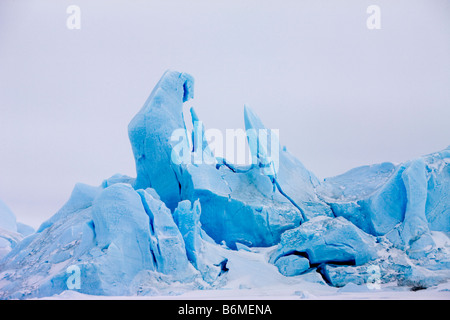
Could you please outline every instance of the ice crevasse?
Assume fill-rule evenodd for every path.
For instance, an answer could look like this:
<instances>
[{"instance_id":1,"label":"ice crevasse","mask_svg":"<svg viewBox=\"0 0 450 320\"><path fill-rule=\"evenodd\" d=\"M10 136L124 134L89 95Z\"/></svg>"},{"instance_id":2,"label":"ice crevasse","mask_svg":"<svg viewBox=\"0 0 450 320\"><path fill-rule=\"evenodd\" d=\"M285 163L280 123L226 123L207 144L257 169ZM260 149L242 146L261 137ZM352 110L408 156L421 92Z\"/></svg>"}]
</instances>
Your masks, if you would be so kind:
<instances>
[{"instance_id":1,"label":"ice crevasse","mask_svg":"<svg viewBox=\"0 0 450 320\"><path fill-rule=\"evenodd\" d=\"M182 129L188 134L183 116L183 104L194 97L194 79L190 74L167 70L155 87L141 109L129 123L128 132L136 165L137 178L117 174L104 180L100 186L76 185L67 203L34 233L18 234L14 216L0 204L0 279L0 297L5 299L49 296L60 293L72 285L82 293L104 295L152 295L170 292L175 285L178 290L219 288L226 285L234 251L241 248L252 251L252 247L274 247L267 259L282 275L296 277L316 271L331 286L342 286L350 282L359 284L371 281L375 267L379 275L377 281L386 282L396 281L401 285L428 287L450 279L450 148L397 165L390 163L359 167L341 175L321 181L279 143L277 169L268 174L266 168L275 165L266 149L249 147L257 162L250 166L236 166L213 156L205 140L188 147L192 158L194 152L201 152L211 160L207 163L179 162L173 160L174 148L180 146L171 139L173 131ZM263 129L271 132L247 105L244 109L244 120L247 131ZM79 288L73 281L72 265L79 271ZM191 110L193 121L200 120L195 111ZM194 131L201 131L205 128L194 125Z\"/></svg>"}]
</instances>

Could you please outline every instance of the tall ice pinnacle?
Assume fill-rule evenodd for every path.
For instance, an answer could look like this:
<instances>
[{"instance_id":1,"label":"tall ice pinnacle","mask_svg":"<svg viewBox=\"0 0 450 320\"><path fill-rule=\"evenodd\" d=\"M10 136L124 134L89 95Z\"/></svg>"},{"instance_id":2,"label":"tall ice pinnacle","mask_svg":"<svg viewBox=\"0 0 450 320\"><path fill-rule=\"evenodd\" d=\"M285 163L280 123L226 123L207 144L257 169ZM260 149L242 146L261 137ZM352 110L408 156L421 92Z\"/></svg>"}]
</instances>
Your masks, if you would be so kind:
<instances>
[{"instance_id":1,"label":"tall ice pinnacle","mask_svg":"<svg viewBox=\"0 0 450 320\"><path fill-rule=\"evenodd\" d=\"M173 132L178 129L186 130L182 111L183 103L194 97L194 78L188 74L172 71L166 71L152 92L142 108L129 124L128 132L136 164L137 178L135 184L136 189L152 187L157 191L161 198L172 211L180 200L180 186L181 166L171 161L171 154L173 147L177 142L172 142L171 137Z\"/></svg>"}]
</instances>

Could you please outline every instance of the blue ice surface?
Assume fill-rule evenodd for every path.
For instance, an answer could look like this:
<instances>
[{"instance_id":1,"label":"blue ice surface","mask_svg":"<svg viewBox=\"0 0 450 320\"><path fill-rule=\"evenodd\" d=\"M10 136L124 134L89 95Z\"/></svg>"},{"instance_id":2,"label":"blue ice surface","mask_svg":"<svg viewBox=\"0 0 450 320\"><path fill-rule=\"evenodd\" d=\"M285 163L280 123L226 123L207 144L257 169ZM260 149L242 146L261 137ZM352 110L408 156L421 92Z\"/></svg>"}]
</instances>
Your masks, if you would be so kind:
<instances>
[{"instance_id":1,"label":"blue ice surface","mask_svg":"<svg viewBox=\"0 0 450 320\"><path fill-rule=\"evenodd\" d=\"M283 257L295 254L305 256L311 264L318 265L322 263L344 263L350 265L361 265L377 258L376 240L373 236L369 235L344 218L340 217L335 218L325 217L315 217L296 228L286 231L282 236L278 249L272 256L272 261L275 262Z\"/></svg>"},{"instance_id":2,"label":"blue ice surface","mask_svg":"<svg viewBox=\"0 0 450 320\"><path fill-rule=\"evenodd\" d=\"M169 276L170 281L190 282L200 274L189 261L183 236L175 223L171 212L162 201L154 197L155 191L150 189L135 190L129 183L118 182L104 188L98 187L89 187L80 184L76 186L69 200L56 215L57 219L50 219L34 234L27 237L14 248L0 263L0 269L17 271L4 279L7 283L2 289L0 298L23 298L49 296L70 289L67 283L71 274L66 271L72 266L79 267L81 276L79 292L100 295L123 295L136 294L141 283L136 283L136 279L147 279L141 274L145 271ZM41 279L39 286L29 287L27 283L27 277L32 275ZM74 199L80 199L81 206L73 206ZM70 213L66 208L74 208Z\"/></svg>"},{"instance_id":3,"label":"blue ice surface","mask_svg":"<svg viewBox=\"0 0 450 320\"><path fill-rule=\"evenodd\" d=\"M376 236L385 236L397 247L408 251L415 256L426 255L427 249L434 246L430 231L450 232L450 199L448 195L450 188L450 150L447 148L442 151L406 162L396 166L386 163L353 169L342 175L325 180L318 190L330 205L335 215L344 217L366 232Z\"/></svg>"},{"instance_id":4,"label":"blue ice surface","mask_svg":"<svg viewBox=\"0 0 450 320\"><path fill-rule=\"evenodd\" d=\"M9 207L0 199L0 260L16 246L20 242L26 237L34 233L35 231L32 227L20 222L18 222L15 215Z\"/></svg>"},{"instance_id":5,"label":"blue ice surface","mask_svg":"<svg viewBox=\"0 0 450 320\"><path fill-rule=\"evenodd\" d=\"M110 295L158 294L174 285L194 289L211 288L225 284L229 260L217 250L218 246L231 250L252 251L252 247L276 246L267 262L273 263L284 276L298 276L318 272L328 284L338 287L354 284L397 281L401 286L431 287L450 278L450 257L442 239L447 239L450 232L450 148L397 165L387 162L353 169L344 174L321 181L285 148L250 107L244 106L244 120L253 163L249 166L234 165L213 155L204 136L205 128L195 110L191 109L194 130L190 147L182 110L184 103L194 96L194 78L188 74L168 70L156 86L142 108L130 122L128 132L136 165L137 178L116 174L96 186L77 183L65 205L34 232L25 226L17 223L11 211L0 201L0 249L1 299L50 296L71 289L89 294ZM79 288L69 288L76 269L80 271ZM173 141L174 131L181 132L181 141ZM205 161L198 163L198 153ZM261 129L263 134L254 134Z\"/></svg>"},{"instance_id":6,"label":"blue ice surface","mask_svg":"<svg viewBox=\"0 0 450 320\"><path fill-rule=\"evenodd\" d=\"M192 121L193 126L192 135L192 140L193 144L192 149L192 154L193 152L192 159L194 164L202 163L213 164L213 165L217 164L217 160L213 153L210 149L206 139L205 127L202 121L200 120L193 107L192 106L190 110Z\"/></svg>"},{"instance_id":7,"label":"blue ice surface","mask_svg":"<svg viewBox=\"0 0 450 320\"><path fill-rule=\"evenodd\" d=\"M279 161L270 160L268 151L261 148L264 144L258 141L262 136L253 137L258 147L252 150L258 160L258 165L247 168L236 167L214 161L207 163L175 163L172 158L177 143L171 140L172 134L175 130L185 130L182 108L183 103L193 96L194 79L186 74L168 70L163 76L142 108L130 123L128 129L136 163L137 178L134 185L135 189L152 187L172 212L180 200L200 201L202 205L201 223L204 229L217 243L224 241L233 249L237 241L252 246L264 246L276 244L282 232L298 225L309 217L319 215L331 215L331 209L315 195L314 188L318 181L304 166L284 149L278 150L280 154ZM196 136L203 136L204 127L195 111L191 109L194 131L193 143L194 161L196 152L200 152L206 157L211 157L211 153L204 138L197 142ZM246 106L244 114L247 129L266 129L259 118ZM271 173L267 174L266 165ZM183 150L191 150L187 146Z\"/></svg>"},{"instance_id":8,"label":"blue ice surface","mask_svg":"<svg viewBox=\"0 0 450 320\"><path fill-rule=\"evenodd\" d=\"M294 276L299 275L309 270L310 266L310 262L307 258L300 255L294 254L283 256L277 259L275 263L280 273L286 276Z\"/></svg>"},{"instance_id":9,"label":"blue ice surface","mask_svg":"<svg viewBox=\"0 0 450 320\"><path fill-rule=\"evenodd\" d=\"M256 159L255 164L249 167L230 165L224 161L220 161L215 166L206 164L187 164L183 169L181 184L181 198L193 201L199 199L202 205L202 211L201 220L204 230L217 242L225 241L230 248L236 248L236 242L251 246L269 246L278 243L281 235L284 231L297 226L308 219L320 215L331 216L332 212L329 206L316 195L315 188L319 183L316 177L310 172L296 159L276 142L279 149L278 153L277 165L270 157L267 149L260 148L265 142L259 142L260 134L249 137L251 149ZM247 132L254 130L264 130L269 131L247 105L244 113Z\"/></svg>"},{"instance_id":10,"label":"blue ice surface","mask_svg":"<svg viewBox=\"0 0 450 320\"><path fill-rule=\"evenodd\" d=\"M128 132L136 164L137 176L134 187L138 189L145 189L150 187L156 190L169 209L174 210L180 200L180 188L181 166L171 160L174 142L170 140L174 130L185 128L182 109L184 103L193 97L194 80L189 74L172 71L167 71L155 87L142 108L131 121L128 127Z\"/></svg>"}]
</instances>

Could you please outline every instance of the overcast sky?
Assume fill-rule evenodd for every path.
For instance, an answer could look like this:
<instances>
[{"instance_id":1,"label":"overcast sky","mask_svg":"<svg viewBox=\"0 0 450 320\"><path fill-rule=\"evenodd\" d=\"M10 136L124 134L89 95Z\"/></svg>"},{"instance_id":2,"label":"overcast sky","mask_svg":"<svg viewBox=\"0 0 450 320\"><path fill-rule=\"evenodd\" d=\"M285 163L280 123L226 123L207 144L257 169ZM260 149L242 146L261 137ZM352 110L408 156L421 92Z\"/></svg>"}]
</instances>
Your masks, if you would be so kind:
<instances>
[{"instance_id":1,"label":"overcast sky","mask_svg":"<svg viewBox=\"0 0 450 320\"><path fill-rule=\"evenodd\" d=\"M76 181L98 186L105 179L116 173L135 176L134 161L127 133L127 124L140 108L165 70L170 69L191 73L195 79L195 99L187 103L186 108L193 106L208 129L244 128L243 105L248 103L268 127L279 129L281 142L320 178L336 175L357 166L385 161L400 162L446 148L450 142L450 0L368 1L260 1L239 0L215 1L85 1L1 0L0 5L0 197L15 213L18 219L35 227L55 213L68 198ZM78 5L81 10L81 30L69 30L66 25L68 5ZM381 30L369 30L366 25L368 5L378 5L381 11Z\"/></svg>"}]
</instances>

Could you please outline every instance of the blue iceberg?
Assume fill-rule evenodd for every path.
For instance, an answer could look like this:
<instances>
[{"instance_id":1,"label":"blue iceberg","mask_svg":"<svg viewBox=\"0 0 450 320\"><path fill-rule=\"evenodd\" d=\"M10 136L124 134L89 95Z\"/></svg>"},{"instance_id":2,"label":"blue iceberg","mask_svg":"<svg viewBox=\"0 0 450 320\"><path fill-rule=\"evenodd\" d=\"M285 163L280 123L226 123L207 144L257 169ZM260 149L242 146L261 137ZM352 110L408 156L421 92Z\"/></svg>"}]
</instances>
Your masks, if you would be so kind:
<instances>
[{"instance_id":1,"label":"blue iceberg","mask_svg":"<svg viewBox=\"0 0 450 320\"><path fill-rule=\"evenodd\" d=\"M450 148L442 151L429 155L395 166L390 163L361 167L352 170L342 175L325 180L317 190L331 207L335 216L344 217L366 232L375 236L385 236L397 247L407 251L412 256L418 257L423 256L432 251L435 246L431 236L431 231L450 232L450 200L448 194L450 187Z\"/></svg>"},{"instance_id":2,"label":"blue iceberg","mask_svg":"<svg viewBox=\"0 0 450 320\"><path fill-rule=\"evenodd\" d=\"M8 253L20 242L26 237L34 233L35 232L33 228L27 225L17 221L15 215L7 205L0 199L0 260Z\"/></svg>"},{"instance_id":3,"label":"blue iceberg","mask_svg":"<svg viewBox=\"0 0 450 320\"><path fill-rule=\"evenodd\" d=\"M156 86L142 108L130 122L128 132L136 165L136 178L118 174L106 179L98 187L76 183L68 202L35 232L26 226L18 223L10 210L0 201L0 299L52 296L70 290L95 295L144 295L175 294L180 291L223 288L238 283L240 288L266 281L265 274L271 274L271 281L301 278L338 287L354 284L367 284L395 282L409 287L428 287L450 280L450 148L397 165L388 162L353 169L344 174L321 181L281 145L278 136L268 129L250 107L244 106L244 120L252 163L246 166L228 163L226 159L216 158L204 138L205 128L195 110L191 109L193 125L191 144L183 115L183 103L194 97L194 78L188 74L168 70ZM255 278L260 269L263 276Z\"/></svg>"}]
</instances>

